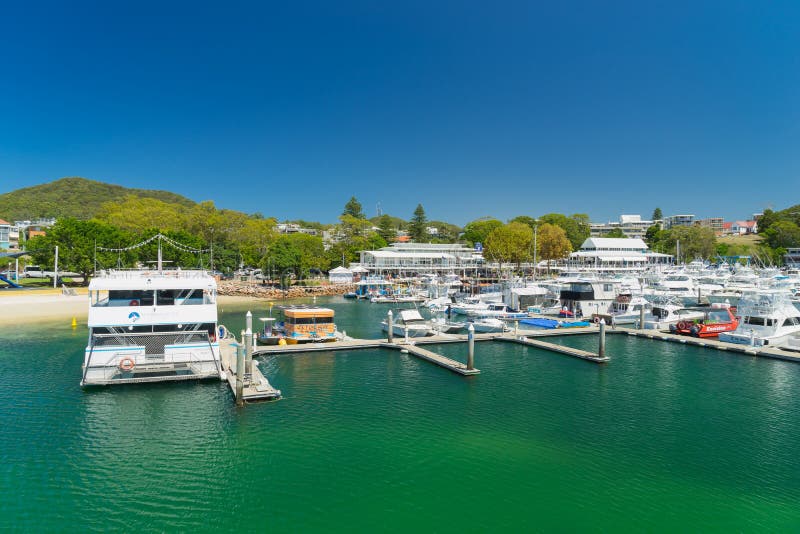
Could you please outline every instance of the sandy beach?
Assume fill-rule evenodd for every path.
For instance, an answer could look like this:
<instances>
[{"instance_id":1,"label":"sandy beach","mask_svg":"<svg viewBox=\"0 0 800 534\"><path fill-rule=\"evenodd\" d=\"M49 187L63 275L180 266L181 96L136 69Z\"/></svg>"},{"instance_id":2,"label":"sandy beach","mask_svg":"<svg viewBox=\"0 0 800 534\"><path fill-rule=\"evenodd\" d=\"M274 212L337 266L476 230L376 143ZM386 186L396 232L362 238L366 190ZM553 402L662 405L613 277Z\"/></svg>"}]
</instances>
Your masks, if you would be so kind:
<instances>
[{"instance_id":1,"label":"sandy beach","mask_svg":"<svg viewBox=\"0 0 800 534\"><path fill-rule=\"evenodd\" d=\"M0 291L0 328L13 325L52 321L62 319L69 321L74 317L81 324L86 324L88 313L88 297L86 288L76 288L77 296L63 296L60 290ZM219 296L218 301L218 307L243 302L254 302L258 300L251 297L239 296Z\"/></svg>"}]
</instances>

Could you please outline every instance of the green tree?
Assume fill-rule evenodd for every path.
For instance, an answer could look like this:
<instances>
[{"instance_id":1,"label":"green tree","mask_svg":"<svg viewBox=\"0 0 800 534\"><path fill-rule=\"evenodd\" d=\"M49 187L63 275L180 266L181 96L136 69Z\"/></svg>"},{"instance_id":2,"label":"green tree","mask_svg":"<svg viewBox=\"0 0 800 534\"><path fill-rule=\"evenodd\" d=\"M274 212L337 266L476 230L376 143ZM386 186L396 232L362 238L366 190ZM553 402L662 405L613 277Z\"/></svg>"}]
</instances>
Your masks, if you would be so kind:
<instances>
[{"instance_id":1,"label":"green tree","mask_svg":"<svg viewBox=\"0 0 800 534\"><path fill-rule=\"evenodd\" d=\"M478 243L484 243L488 235L495 229L502 226L502 222L496 219L488 217L489 218L483 218L472 221L464 227L464 232L463 239L471 245Z\"/></svg>"},{"instance_id":2,"label":"green tree","mask_svg":"<svg viewBox=\"0 0 800 534\"><path fill-rule=\"evenodd\" d=\"M763 235L766 242L771 248L787 248L800 246L800 227L793 222L786 220L781 220L773 223L764 231Z\"/></svg>"},{"instance_id":3,"label":"green tree","mask_svg":"<svg viewBox=\"0 0 800 534\"><path fill-rule=\"evenodd\" d=\"M347 216L353 217L357 219L365 219L361 203L357 200L355 196L352 196L350 200L346 204L344 208L342 215Z\"/></svg>"},{"instance_id":4,"label":"green tree","mask_svg":"<svg viewBox=\"0 0 800 534\"><path fill-rule=\"evenodd\" d=\"M349 241L342 241L332 244L326 252L327 257L331 268L341 265L347 266L350 263L360 260L360 252L364 250L374 250L387 246L386 241L377 233L373 232L366 236L358 236Z\"/></svg>"},{"instance_id":5,"label":"green tree","mask_svg":"<svg viewBox=\"0 0 800 534\"><path fill-rule=\"evenodd\" d=\"M655 224L647 229L644 239L647 244L651 249L655 249L658 244L659 243L664 232L659 225Z\"/></svg>"},{"instance_id":6,"label":"green tree","mask_svg":"<svg viewBox=\"0 0 800 534\"><path fill-rule=\"evenodd\" d=\"M426 241L427 234L427 218L422 204L419 204L414 211L412 218L409 224L409 233L413 241L418 242Z\"/></svg>"},{"instance_id":7,"label":"green tree","mask_svg":"<svg viewBox=\"0 0 800 534\"><path fill-rule=\"evenodd\" d=\"M517 222L522 223L528 225L533 230L538 224L537 220L529 216L521 215L523 216L518 216L513 218L508 222Z\"/></svg>"},{"instance_id":8,"label":"green tree","mask_svg":"<svg viewBox=\"0 0 800 534\"><path fill-rule=\"evenodd\" d=\"M431 238L432 241L436 243L451 243L456 242L461 231L461 228L456 225L442 221L428 221L426 227L436 228L437 232L436 236Z\"/></svg>"},{"instance_id":9,"label":"green tree","mask_svg":"<svg viewBox=\"0 0 800 534\"><path fill-rule=\"evenodd\" d=\"M155 228L165 231L180 231L189 229L189 208L175 204L166 202L153 198L140 197L133 195L128 195L121 201L104 203L100 209L97 218L102 221L127 231L140 233Z\"/></svg>"},{"instance_id":10,"label":"green tree","mask_svg":"<svg viewBox=\"0 0 800 534\"><path fill-rule=\"evenodd\" d=\"M356 236L362 236L369 232L371 227L371 224L369 220L352 216L348 214L342 214L339 218L341 224L339 225L342 232L345 236L345 239L349 240Z\"/></svg>"},{"instance_id":11,"label":"green tree","mask_svg":"<svg viewBox=\"0 0 800 534\"><path fill-rule=\"evenodd\" d=\"M665 252L671 254L677 254L677 243L680 242L680 258L675 259L680 262L685 259L703 258L706 259L712 257L716 252L716 236L711 228L696 226L679 226L666 231L661 241L662 246Z\"/></svg>"},{"instance_id":12,"label":"green tree","mask_svg":"<svg viewBox=\"0 0 800 534\"><path fill-rule=\"evenodd\" d=\"M519 267L520 263L528 261L532 258L533 230L526 224L519 222L512 222L508 224L498 227L491 231L487 237L484 248L484 258L504 263L515 263Z\"/></svg>"},{"instance_id":13,"label":"green tree","mask_svg":"<svg viewBox=\"0 0 800 534\"><path fill-rule=\"evenodd\" d=\"M539 226L537 239L538 253L540 258L548 261L548 269L551 261L566 257L572 250L572 246L564 229L554 224L548 223L544 223Z\"/></svg>"},{"instance_id":14,"label":"green tree","mask_svg":"<svg viewBox=\"0 0 800 534\"><path fill-rule=\"evenodd\" d=\"M615 228L610 231L606 233L603 237L610 238L627 238L628 236L619 228Z\"/></svg>"},{"instance_id":15,"label":"green tree","mask_svg":"<svg viewBox=\"0 0 800 534\"><path fill-rule=\"evenodd\" d=\"M661 211L660 207L656 207L653 212L651 221L658 221L663 219L662 209Z\"/></svg>"},{"instance_id":16,"label":"green tree","mask_svg":"<svg viewBox=\"0 0 800 534\"><path fill-rule=\"evenodd\" d=\"M379 217L377 221L378 230L377 232L386 243L393 241L396 237L397 233L397 229L391 218L387 213Z\"/></svg>"},{"instance_id":17,"label":"green tree","mask_svg":"<svg viewBox=\"0 0 800 534\"><path fill-rule=\"evenodd\" d=\"M262 270L271 267L280 271L293 270L299 279L304 277L310 269L327 270L330 263L330 258L326 255L322 240L320 237L302 233L295 233L280 236L271 243L267 255L261 264Z\"/></svg>"},{"instance_id":18,"label":"green tree","mask_svg":"<svg viewBox=\"0 0 800 534\"><path fill-rule=\"evenodd\" d=\"M95 260L95 242L98 247L117 248L121 244L129 244L130 237L113 226L94 220L86 221L67 217L58 220L55 225L48 230L46 235L34 237L28 243L28 250L32 251L32 260L50 270L54 270L55 246L59 246L59 271L70 271L79 273L83 278L83 284L88 286L89 276L94 272ZM114 266L118 257L118 253L97 250L98 268ZM126 253L125 260L130 260L134 256L130 253Z\"/></svg>"},{"instance_id":19,"label":"green tree","mask_svg":"<svg viewBox=\"0 0 800 534\"><path fill-rule=\"evenodd\" d=\"M564 230L566 235L570 242L572 250L577 250L590 235L590 226L588 214L574 214L570 216L554 213L544 215L539 218L539 223L548 223L558 226Z\"/></svg>"}]
</instances>

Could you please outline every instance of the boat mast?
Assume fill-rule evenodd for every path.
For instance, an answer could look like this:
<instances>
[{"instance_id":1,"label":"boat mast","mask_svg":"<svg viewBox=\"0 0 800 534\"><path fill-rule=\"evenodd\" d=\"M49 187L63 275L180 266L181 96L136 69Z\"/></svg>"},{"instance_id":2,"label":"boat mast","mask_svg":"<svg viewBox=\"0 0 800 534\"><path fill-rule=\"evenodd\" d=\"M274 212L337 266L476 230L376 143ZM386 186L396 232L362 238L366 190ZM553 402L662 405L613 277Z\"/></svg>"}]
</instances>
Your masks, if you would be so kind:
<instances>
[{"instance_id":1,"label":"boat mast","mask_svg":"<svg viewBox=\"0 0 800 534\"><path fill-rule=\"evenodd\" d=\"M160 274L162 271L162 237L160 233L158 236L158 248L157 265L157 269Z\"/></svg>"}]
</instances>

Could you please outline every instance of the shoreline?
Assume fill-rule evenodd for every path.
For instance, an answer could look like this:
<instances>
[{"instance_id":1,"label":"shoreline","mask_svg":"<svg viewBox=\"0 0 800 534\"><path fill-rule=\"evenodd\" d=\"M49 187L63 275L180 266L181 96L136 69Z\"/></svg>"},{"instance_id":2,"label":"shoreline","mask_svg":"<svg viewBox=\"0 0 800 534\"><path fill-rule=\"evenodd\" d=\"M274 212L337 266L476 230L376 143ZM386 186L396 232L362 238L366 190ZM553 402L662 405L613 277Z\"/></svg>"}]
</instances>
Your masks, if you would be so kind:
<instances>
[{"instance_id":1,"label":"shoreline","mask_svg":"<svg viewBox=\"0 0 800 534\"><path fill-rule=\"evenodd\" d=\"M85 325L88 317L88 294L86 288L76 288L77 296L63 296L60 289L0 291L0 327L46 322L50 322L61 319L71 320L74 316L79 325ZM261 296L233 295L219 295L217 302L218 308L222 306L259 300Z\"/></svg>"}]
</instances>

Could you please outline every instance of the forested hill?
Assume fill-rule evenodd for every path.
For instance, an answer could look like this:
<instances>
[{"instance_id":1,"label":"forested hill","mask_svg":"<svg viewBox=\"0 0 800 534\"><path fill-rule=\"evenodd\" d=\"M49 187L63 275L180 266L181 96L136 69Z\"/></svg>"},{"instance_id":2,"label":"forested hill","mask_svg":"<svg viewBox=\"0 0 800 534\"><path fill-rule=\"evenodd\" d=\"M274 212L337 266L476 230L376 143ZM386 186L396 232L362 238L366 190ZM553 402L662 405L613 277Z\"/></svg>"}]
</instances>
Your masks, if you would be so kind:
<instances>
[{"instance_id":1,"label":"forested hill","mask_svg":"<svg viewBox=\"0 0 800 534\"><path fill-rule=\"evenodd\" d=\"M126 195L154 198L164 202L190 206L196 204L192 200L172 192L129 188L78 177L68 177L44 184L20 189L0 195L0 218L8 221L33 219L41 217L75 217L81 219L88 219L94 216L104 202L123 200Z\"/></svg>"}]
</instances>

